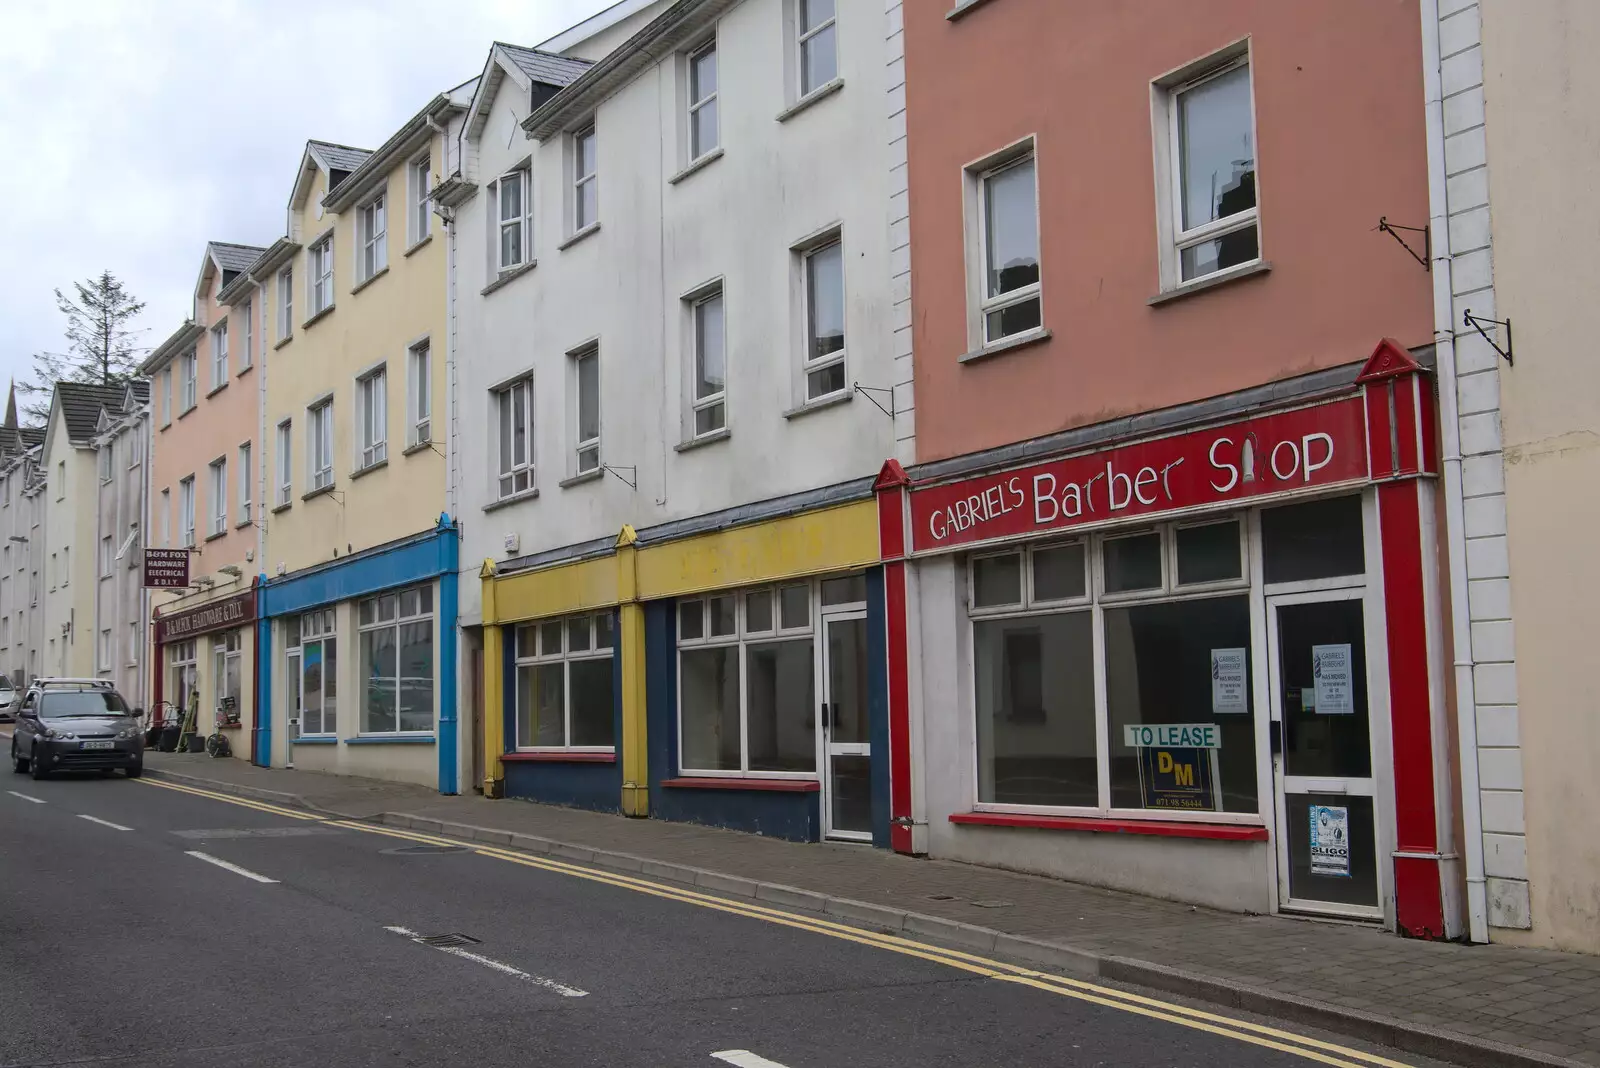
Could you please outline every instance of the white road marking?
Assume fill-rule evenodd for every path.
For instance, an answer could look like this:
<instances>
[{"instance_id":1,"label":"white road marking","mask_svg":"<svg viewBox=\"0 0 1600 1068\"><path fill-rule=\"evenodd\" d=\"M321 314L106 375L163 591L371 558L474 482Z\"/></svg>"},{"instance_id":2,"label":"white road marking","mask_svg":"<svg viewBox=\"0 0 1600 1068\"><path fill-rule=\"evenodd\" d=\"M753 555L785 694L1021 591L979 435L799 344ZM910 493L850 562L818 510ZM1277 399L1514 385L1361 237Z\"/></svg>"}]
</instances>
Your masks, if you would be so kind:
<instances>
[{"instance_id":1,"label":"white road marking","mask_svg":"<svg viewBox=\"0 0 1600 1068\"><path fill-rule=\"evenodd\" d=\"M279 881L256 873L200 851L186 851L186 854L252 880L265 884L273 884Z\"/></svg>"},{"instance_id":2,"label":"white road marking","mask_svg":"<svg viewBox=\"0 0 1600 1068\"><path fill-rule=\"evenodd\" d=\"M79 814L78 817L90 822L119 831L131 831L133 828L115 823L87 814Z\"/></svg>"},{"instance_id":3,"label":"white road marking","mask_svg":"<svg viewBox=\"0 0 1600 1068\"><path fill-rule=\"evenodd\" d=\"M26 801L37 804L45 804L46 802L39 798L28 795L15 791L6 791L11 795Z\"/></svg>"},{"instance_id":4,"label":"white road marking","mask_svg":"<svg viewBox=\"0 0 1600 1068\"><path fill-rule=\"evenodd\" d=\"M477 963L501 973L553 991L565 997L578 998L587 996L589 992L562 984L554 980L528 973L509 965L458 947L442 946L431 946L442 952ZM401 935L426 946L421 936L408 928L397 926L386 926L386 930Z\"/></svg>"},{"instance_id":5,"label":"white road marking","mask_svg":"<svg viewBox=\"0 0 1600 1068\"><path fill-rule=\"evenodd\" d=\"M720 1060L740 1068L785 1068L785 1066L765 1058L746 1050L728 1050L710 1054L715 1059Z\"/></svg>"}]
</instances>

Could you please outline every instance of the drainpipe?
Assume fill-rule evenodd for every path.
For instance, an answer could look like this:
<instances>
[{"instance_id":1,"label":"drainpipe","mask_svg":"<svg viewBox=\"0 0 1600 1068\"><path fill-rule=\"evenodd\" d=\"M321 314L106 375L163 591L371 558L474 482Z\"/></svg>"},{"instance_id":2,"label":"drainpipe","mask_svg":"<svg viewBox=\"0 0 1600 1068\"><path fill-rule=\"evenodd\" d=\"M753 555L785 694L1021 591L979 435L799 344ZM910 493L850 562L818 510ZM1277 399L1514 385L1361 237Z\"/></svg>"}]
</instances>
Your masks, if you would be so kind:
<instances>
[{"instance_id":1,"label":"drainpipe","mask_svg":"<svg viewBox=\"0 0 1600 1068\"><path fill-rule=\"evenodd\" d=\"M1421 0L1426 114L1426 140L1432 252L1433 307L1440 417L1452 641L1455 678L1455 712L1458 738L1469 933L1472 943L1488 942L1486 893L1479 780L1474 664L1472 655L1464 514L1464 499L1454 336L1452 268L1447 195L1438 0Z\"/></svg>"},{"instance_id":2,"label":"drainpipe","mask_svg":"<svg viewBox=\"0 0 1600 1068\"><path fill-rule=\"evenodd\" d=\"M447 317L443 348L445 379L445 407L446 515L459 518L457 503L458 481L456 468L458 453L456 437L457 255L455 211L441 207L437 212L445 229ZM470 759L471 743L460 745L462 722L471 722L470 713L462 716L467 704L463 699L465 674L457 668L455 675L456 737L454 783L470 777L470 771L464 776L463 771ZM440 144L440 175L452 174L449 157L450 143L449 130L430 115L425 115L426 124L438 135ZM454 649L458 658L464 645L459 620L459 540L455 566L457 573L452 583L458 602L449 608L454 621ZM430 414L430 436L434 436L433 427L438 424L436 398ZM440 589L442 600L444 587L442 582Z\"/></svg>"},{"instance_id":3,"label":"drainpipe","mask_svg":"<svg viewBox=\"0 0 1600 1068\"><path fill-rule=\"evenodd\" d=\"M266 575L265 550L266 517L269 513L268 497L267 402L268 353L267 334L267 293L265 284L249 272L246 277L255 290L251 305L251 317L260 316L260 321L252 326L252 337L259 337L259 352L252 355L256 369L258 393L258 445L254 451L256 489L252 518L256 532L256 539L255 622L253 626L252 704L253 708L251 762L262 767L271 767L270 738L271 707L262 708L263 670L271 671L271 662L265 662L262 653L262 626L264 596L259 576ZM269 728L262 730L264 716Z\"/></svg>"}]
</instances>

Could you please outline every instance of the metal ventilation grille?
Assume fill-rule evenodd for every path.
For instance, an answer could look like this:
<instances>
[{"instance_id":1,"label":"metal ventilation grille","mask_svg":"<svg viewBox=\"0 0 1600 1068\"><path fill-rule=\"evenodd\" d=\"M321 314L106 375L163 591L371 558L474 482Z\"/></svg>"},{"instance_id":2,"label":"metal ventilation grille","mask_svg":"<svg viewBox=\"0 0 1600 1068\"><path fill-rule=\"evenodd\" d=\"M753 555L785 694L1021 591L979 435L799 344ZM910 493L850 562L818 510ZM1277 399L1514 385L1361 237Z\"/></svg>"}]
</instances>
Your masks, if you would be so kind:
<instances>
[{"instance_id":1,"label":"metal ventilation grille","mask_svg":"<svg viewBox=\"0 0 1600 1068\"><path fill-rule=\"evenodd\" d=\"M461 933L449 933L437 935L421 937L414 939L423 944L437 948L453 948L481 944L481 940Z\"/></svg>"}]
</instances>

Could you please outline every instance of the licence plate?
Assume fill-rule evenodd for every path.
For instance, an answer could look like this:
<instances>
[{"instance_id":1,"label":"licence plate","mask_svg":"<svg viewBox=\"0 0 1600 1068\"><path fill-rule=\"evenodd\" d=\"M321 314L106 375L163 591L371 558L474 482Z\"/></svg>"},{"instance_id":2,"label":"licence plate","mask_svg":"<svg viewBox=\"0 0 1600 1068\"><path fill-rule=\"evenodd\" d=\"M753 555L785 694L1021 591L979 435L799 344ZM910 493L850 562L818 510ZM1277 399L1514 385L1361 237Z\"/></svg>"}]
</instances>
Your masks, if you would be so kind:
<instances>
[{"instance_id":1,"label":"licence plate","mask_svg":"<svg viewBox=\"0 0 1600 1068\"><path fill-rule=\"evenodd\" d=\"M114 742L109 740L87 740L80 743L80 748L84 750L108 750L114 748Z\"/></svg>"}]
</instances>

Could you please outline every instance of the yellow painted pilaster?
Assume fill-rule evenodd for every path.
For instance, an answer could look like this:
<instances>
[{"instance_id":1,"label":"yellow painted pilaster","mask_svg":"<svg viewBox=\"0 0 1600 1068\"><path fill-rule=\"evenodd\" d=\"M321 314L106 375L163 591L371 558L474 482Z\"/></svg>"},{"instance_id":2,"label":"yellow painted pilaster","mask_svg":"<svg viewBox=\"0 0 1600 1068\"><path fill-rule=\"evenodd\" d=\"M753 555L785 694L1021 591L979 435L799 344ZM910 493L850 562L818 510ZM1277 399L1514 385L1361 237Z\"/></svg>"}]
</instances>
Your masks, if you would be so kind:
<instances>
[{"instance_id":1,"label":"yellow painted pilaster","mask_svg":"<svg viewBox=\"0 0 1600 1068\"><path fill-rule=\"evenodd\" d=\"M485 780L483 784L483 796L492 798L502 796L504 772L502 758L504 751L504 652L503 633L496 610L496 589L498 582L493 561L486 559L481 570L483 630L483 732Z\"/></svg>"},{"instance_id":2,"label":"yellow painted pilaster","mask_svg":"<svg viewBox=\"0 0 1600 1068\"><path fill-rule=\"evenodd\" d=\"M647 708L645 661L645 610L638 597L636 534L631 526L624 526L617 542L616 560L620 623L618 654L621 658L622 742L623 775L621 805L625 815L642 818L649 815Z\"/></svg>"}]
</instances>

